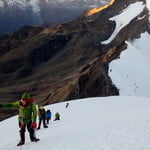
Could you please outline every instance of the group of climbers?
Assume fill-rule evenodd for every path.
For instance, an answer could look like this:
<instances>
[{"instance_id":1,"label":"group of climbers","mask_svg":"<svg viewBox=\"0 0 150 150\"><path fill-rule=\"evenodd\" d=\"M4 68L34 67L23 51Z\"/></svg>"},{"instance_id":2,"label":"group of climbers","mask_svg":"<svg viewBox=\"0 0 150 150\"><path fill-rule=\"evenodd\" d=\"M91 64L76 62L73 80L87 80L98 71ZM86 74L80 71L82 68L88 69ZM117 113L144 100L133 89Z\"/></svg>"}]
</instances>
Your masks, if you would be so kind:
<instances>
[{"instance_id":1,"label":"group of climbers","mask_svg":"<svg viewBox=\"0 0 150 150\"><path fill-rule=\"evenodd\" d=\"M51 111L49 110L45 111L44 107L43 106L39 106L38 110L39 120L38 128L36 129L40 129L41 125L41 122L43 122L43 126L44 128L48 128L47 124L48 126L50 119L51 121Z\"/></svg>"},{"instance_id":2,"label":"group of climbers","mask_svg":"<svg viewBox=\"0 0 150 150\"><path fill-rule=\"evenodd\" d=\"M36 129L40 129L41 123L43 120L43 127L46 128L48 127L49 122L51 119L51 111L49 110L45 111L44 107L43 106L39 106L38 110L37 108L33 98L27 93L24 93L21 98L21 99L15 102L11 103L4 104L0 104L0 108L18 108L19 112L18 116L18 120L20 131L19 129L20 135L20 140L17 146L23 145L25 142L25 132L27 127L27 131L28 130L31 142L36 142L40 140L40 139L36 137L35 133L35 129ZM55 118L54 121L59 120L60 120L60 115L58 112L55 114ZM37 124L36 121L38 115L39 117L39 121L38 128L37 128Z\"/></svg>"}]
</instances>

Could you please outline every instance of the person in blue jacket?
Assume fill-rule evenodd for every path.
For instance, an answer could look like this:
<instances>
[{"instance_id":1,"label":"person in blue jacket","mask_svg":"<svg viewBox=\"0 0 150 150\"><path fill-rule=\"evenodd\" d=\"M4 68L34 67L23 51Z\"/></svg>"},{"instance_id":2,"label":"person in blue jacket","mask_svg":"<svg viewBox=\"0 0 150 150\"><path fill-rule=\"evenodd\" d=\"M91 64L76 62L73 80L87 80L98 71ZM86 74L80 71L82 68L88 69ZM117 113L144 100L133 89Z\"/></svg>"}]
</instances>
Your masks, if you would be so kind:
<instances>
[{"instance_id":1,"label":"person in blue jacket","mask_svg":"<svg viewBox=\"0 0 150 150\"><path fill-rule=\"evenodd\" d=\"M46 113L46 123L49 124L49 122L51 119L52 114L50 110L47 110Z\"/></svg>"}]
</instances>

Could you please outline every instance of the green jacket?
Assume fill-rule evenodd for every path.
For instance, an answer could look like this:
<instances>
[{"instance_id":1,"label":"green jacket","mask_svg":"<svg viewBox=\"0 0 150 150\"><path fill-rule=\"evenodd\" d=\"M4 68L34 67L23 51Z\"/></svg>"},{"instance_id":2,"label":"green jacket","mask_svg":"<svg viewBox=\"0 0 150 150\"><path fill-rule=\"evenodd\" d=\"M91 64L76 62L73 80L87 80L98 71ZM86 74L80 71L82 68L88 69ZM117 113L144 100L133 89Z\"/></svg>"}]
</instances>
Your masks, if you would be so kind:
<instances>
[{"instance_id":1,"label":"green jacket","mask_svg":"<svg viewBox=\"0 0 150 150\"><path fill-rule=\"evenodd\" d=\"M59 112L58 114L57 112L55 115L55 118L59 118L60 116Z\"/></svg>"},{"instance_id":2,"label":"green jacket","mask_svg":"<svg viewBox=\"0 0 150 150\"><path fill-rule=\"evenodd\" d=\"M27 106L22 106L20 103L20 101L16 101L16 102L6 104L2 104L2 108L18 108L19 110L19 114L18 116L19 122L28 122L33 121L31 122L36 122L37 114L37 109L35 103L31 102L33 103L31 103Z\"/></svg>"}]
</instances>

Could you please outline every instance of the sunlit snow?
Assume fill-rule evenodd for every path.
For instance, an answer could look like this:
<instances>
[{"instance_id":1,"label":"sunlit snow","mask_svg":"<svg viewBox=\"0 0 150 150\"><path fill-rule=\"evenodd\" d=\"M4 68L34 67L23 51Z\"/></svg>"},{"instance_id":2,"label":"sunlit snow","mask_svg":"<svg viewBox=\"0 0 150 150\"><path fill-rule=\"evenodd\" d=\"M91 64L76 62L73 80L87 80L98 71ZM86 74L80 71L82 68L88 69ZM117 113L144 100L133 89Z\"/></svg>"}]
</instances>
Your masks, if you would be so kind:
<instances>
[{"instance_id":1,"label":"sunlit snow","mask_svg":"<svg viewBox=\"0 0 150 150\"><path fill-rule=\"evenodd\" d=\"M119 90L120 95L125 95L150 97L150 91L149 93L150 85L150 68L149 70L150 62L150 35L146 32L144 33L142 33L140 38L135 40L131 42L127 42L128 46L128 48L124 51L121 53L120 58L117 59L111 62L109 66L109 74L113 82L120 91Z\"/></svg>"},{"instance_id":2,"label":"sunlit snow","mask_svg":"<svg viewBox=\"0 0 150 150\"><path fill-rule=\"evenodd\" d=\"M3 150L53 150L150 150L150 98L126 97L106 97L104 98L92 98L73 101L68 102L71 103L67 109L65 107L65 102L57 104L47 106L46 109L50 108L53 114L58 111L61 115L61 120L56 122L52 120L48 128L36 131L36 135L40 138L40 141L36 143L31 143L28 136L28 133L26 133L26 141L25 145L18 147L16 145L19 140L19 130L17 121L17 117L13 117L4 121L0 122L0 149Z\"/></svg>"},{"instance_id":3,"label":"sunlit snow","mask_svg":"<svg viewBox=\"0 0 150 150\"><path fill-rule=\"evenodd\" d=\"M0 0L0 8L3 7L4 7L4 2Z\"/></svg>"}]
</instances>

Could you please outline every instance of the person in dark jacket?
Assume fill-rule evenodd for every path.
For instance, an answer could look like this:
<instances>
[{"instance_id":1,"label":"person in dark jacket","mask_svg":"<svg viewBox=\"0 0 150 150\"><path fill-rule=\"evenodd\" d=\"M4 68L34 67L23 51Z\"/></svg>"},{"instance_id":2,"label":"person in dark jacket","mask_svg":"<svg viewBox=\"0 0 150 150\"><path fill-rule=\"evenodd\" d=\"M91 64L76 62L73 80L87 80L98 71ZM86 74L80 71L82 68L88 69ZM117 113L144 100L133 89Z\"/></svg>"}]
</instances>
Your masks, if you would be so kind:
<instances>
[{"instance_id":1,"label":"person in dark jacket","mask_svg":"<svg viewBox=\"0 0 150 150\"><path fill-rule=\"evenodd\" d=\"M41 125L41 122L43 122L43 126L44 128L48 128L48 127L45 122L46 118L46 112L43 106L39 106L38 113L39 117L39 121L38 128L36 129L40 129Z\"/></svg>"},{"instance_id":2,"label":"person in dark jacket","mask_svg":"<svg viewBox=\"0 0 150 150\"><path fill-rule=\"evenodd\" d=\"M69 102L66 103L66 108L70 107L69 106Z\"/></svg>"},{"instance_id":3,"label":"person in dark jacket","mask_svg":"<svg viewBox=\"0 0 150 150\"><path fill-rule=\"evenodd\" d=\"M19 101L17 101L12 103L4 104L0 104L0 107L3 108L17 108L19 109L19 113L18 117L20 132L19 130L20 134L20 140L18 144L16 145L18 146L23 145L25 142L25 132L26 126L29 133L30 139L32 142L36 142L40 140L41 139L36 138L35 135L35 130L37 126L36 121L37 115L37 111L35 103L34 104L33 100L28 93L24 93Z\"/></svg>"},{"instance_id":4,"label":"person in dark jacket","mask_svg":"<svg viewBox=\"0 0 150 150\"><path fill-rule=\"evenodd\" d=\"M49 124L49 122L51 119L52 114L50 110L47 110L46 113L46 123Z\"/></svg>"}]
</instances>

